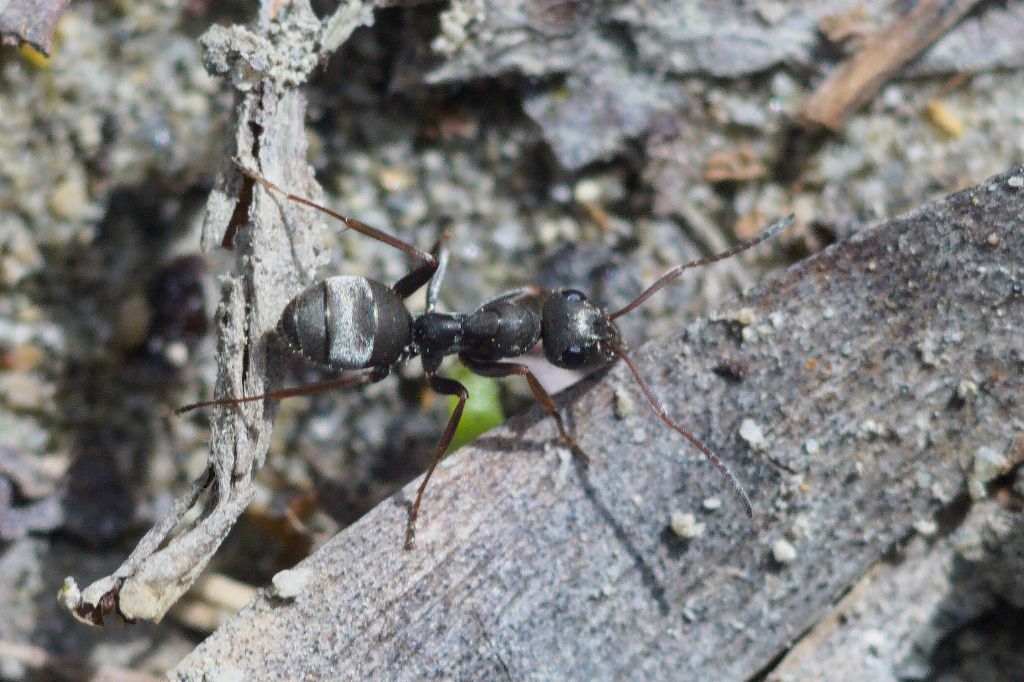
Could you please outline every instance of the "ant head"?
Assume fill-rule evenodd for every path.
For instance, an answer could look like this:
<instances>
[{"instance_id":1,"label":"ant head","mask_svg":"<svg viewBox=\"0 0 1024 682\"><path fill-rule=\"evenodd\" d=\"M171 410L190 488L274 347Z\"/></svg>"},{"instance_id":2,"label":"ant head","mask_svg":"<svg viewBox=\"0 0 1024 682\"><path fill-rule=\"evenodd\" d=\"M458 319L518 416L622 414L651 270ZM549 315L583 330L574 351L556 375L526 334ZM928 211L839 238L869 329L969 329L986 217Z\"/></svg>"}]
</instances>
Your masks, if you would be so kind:
<instances>
[{"instance_id":1,"label":"ant head","mask_svg":"<svg viewBox=\"0 0 1024 682\"><path fill-rule=\"evenodd\" d=\"M555 290L545 299L542 311L542 333L544 353L548 361L557 366L568 369L583 369L612 361L615 356L608 348L608 344L621 345L621 333L605 311L591 303L582 292L572 289Z\"/></svg>"}]
</instances>

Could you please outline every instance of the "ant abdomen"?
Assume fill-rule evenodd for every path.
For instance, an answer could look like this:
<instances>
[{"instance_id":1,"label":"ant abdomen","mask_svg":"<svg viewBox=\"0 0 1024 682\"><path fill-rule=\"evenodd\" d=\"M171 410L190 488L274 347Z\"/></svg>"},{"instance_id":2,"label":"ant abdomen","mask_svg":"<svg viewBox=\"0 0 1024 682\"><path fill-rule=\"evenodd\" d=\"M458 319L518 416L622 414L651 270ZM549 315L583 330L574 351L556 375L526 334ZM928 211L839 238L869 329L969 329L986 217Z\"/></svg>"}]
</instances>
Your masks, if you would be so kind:
<instances>
[{"instance_id":1,"label":"ant abdomen","mask_svg":"<svg viewBox=\"0 0 1024 682\"><path fill-rule=\"evenodd\" d=\"M402 300L388 287L374 280L352 276L333 276L310 286L290 301L285 307L277 330L292 351L311 363L336 370L359 369L393 364L400 358L410 334L412 320Z\"/></svg>"}]
</instances>

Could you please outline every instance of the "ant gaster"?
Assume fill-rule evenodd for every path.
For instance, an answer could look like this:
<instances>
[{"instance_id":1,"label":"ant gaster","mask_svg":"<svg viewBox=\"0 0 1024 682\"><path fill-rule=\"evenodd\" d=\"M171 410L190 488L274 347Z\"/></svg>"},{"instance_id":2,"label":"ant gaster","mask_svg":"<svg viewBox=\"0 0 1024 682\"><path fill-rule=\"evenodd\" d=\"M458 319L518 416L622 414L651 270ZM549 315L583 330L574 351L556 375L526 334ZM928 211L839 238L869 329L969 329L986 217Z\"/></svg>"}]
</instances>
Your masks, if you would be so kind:
<instances>
[{"instance_id":1,"label":"ant gaster","mask_svg":"<svg viewBox=\"0 0 1024 682\"><path fill-rule=\"evenodd\" d=\"M180 413L201 407L237 405L244 402L309 394L333 388L362 386L384 380L397 365L419 355L430 387L439 394L457 397L457 402L408 513L404 547L414 547L418 514L427 483L451 443L468 397L467 389L456 380L436 374L444 358L455 354L472 373L495 378L517 375L525 377L536 399L554 420L563 440L584 463L587 459L568 431L551 397L525 364L501 361L525 354L540 342L547 361L559 367L577 370L590 369L623 359L655 412L664 423L687 439L722 473L741 500L748 516L752 516L751 502L739 482L717 455L700 439L674 422L654 395L627 351L615 320L636 308L687 269L731 257L771 237L792 222L793 215L773 224L756 237L713 256L696 260L672 268L624 308L610 313L592 303L583 292L572 289L551 290L529 287L513 290L487 301L471 314L434 311L447 263L446 236L442 236L428 253L383 232L286 191L235 161L249 179L291 200L323 212L343 222L349 228L394 247L422 262L391 287L365 277L333 276L313 284L286 304L276 331L291 351L309 362L335 371L366 370L307 386L271 391L258 396L212 400L187 405L176 411ZM413 316L403 301L426 284L426 311Z\"/></svg>"}]
</instances>

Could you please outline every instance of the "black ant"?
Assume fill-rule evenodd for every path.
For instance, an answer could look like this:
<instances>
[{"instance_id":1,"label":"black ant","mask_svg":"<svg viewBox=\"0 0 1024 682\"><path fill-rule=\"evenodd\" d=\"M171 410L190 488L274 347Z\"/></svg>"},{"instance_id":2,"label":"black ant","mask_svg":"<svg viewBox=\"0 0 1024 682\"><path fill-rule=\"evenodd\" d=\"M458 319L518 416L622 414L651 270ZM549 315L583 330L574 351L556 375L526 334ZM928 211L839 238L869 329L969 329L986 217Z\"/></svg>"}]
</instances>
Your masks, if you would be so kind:
<instances>
[{"instance_id":1,"label":"black ant","mask_svg":"<svg viewBox=\"0 0 1024 682\"><path fill-rule=\"evenodd\" d=\"M525 354L541 342L546 360L559 367L576 370L593 368L623 359L655 412L664 423L687 439L722 473L741 500L748 516L754 515L749 498L731 471L705 443L673 421L658 401L630 357L614 320L635 309L688 268L709 264L738 254L773 236L793 221L792 215L769 226L760 235L714 256L698 259L672 268L621 310L609 313L590 302L582 292L572 289L551 290L529 287L512 290L487 301L471 314L434 311L447 263L446 235L442 235L429 253L365 224L283 190L259 174L237 164L246 177L272 191L338 219L349 228L398 249L422 262L391 287L361 276L332 276L310 286L286 304L276 331L291 351L309 362L334 371L367 370L311 385L278 390L255 396L204 401L178 408L177 414L201 407L237 405L249 401L286 398L331 389L368 385L385 379L396 365L419 356L431 388L438 393L459 398L408 513L404 548L413 549L419 508L429 479L451 443L469 394L460 382L436 374L444 358L455 354L470 371L483 376L497 378L516 375L525 377L535 398L554 419L562 439L584 463L587 458L567 430L552 398L525 364L500 361ZM413 316L403 301L428 283L425 312Z\"/></svg>"}]
</instances>

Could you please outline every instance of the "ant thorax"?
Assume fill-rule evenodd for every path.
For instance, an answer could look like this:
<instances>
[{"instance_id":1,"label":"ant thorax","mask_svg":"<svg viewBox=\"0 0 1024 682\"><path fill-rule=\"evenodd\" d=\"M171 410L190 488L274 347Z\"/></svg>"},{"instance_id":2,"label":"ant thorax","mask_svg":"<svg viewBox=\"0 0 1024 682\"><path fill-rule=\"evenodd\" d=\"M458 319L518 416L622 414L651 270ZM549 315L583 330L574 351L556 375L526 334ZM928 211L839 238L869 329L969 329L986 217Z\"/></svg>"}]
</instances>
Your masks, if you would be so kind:
<instances>
[{"instance_id":1,"label":"ant thorax","mask_svg":"<svg viewBox=\"0 0 1024 682\"><path fill-rule=\"evenodd\" d=\"M520 356L527 352L540 341L541 333L540 317L531 306L521 301L498 298L470 314L455 313L425 312L414 317L412 325L412 350L426 359L454 355L464 355L480 361L490 361Z\"/></svg>"}]
</instances>

